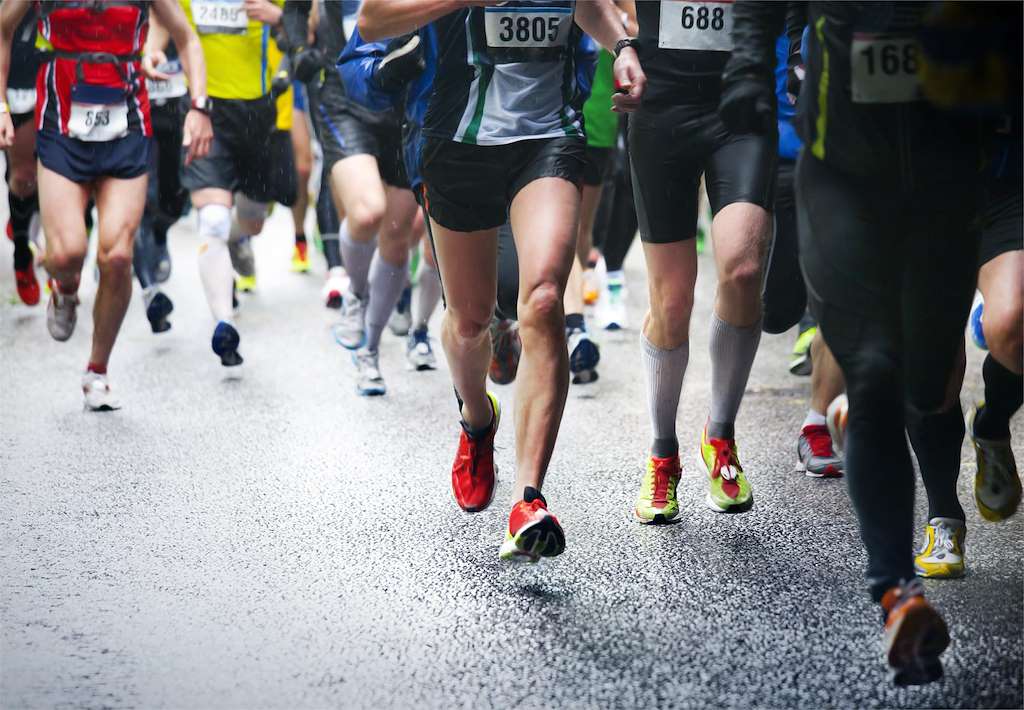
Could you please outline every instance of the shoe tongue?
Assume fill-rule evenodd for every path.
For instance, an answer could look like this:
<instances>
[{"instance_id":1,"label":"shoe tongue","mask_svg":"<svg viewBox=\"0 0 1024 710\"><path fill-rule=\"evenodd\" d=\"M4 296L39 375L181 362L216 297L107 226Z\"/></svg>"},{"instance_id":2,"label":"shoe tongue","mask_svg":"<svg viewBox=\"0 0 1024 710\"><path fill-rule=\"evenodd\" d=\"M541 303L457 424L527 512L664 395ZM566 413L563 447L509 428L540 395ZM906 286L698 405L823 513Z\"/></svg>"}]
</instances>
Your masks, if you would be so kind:
<instances>
[{"instance_id":1,"label":"shoe tongue","mask_svg":"<svg viewBox=\"0 0 1024 710\"><path fill-rule=\"evenodd\" d=\"M540 491L533 487L528 486L524 488L523 500L527 503L531 503L535 500L540 500L546 507L546 501Z\"/></svg>"},{"instance_id":2,"label":"shoe tongue","mask_svg":"<svg viewBox=\"0 0 1024 710\"><path fill-rule=\"evenodd\" d=\"M941 525L954 528L964 527L965 525L964 521L952 518L940 517L934 517L929 520L929 525L936 527Z\"/></svg>"}]
</instances>

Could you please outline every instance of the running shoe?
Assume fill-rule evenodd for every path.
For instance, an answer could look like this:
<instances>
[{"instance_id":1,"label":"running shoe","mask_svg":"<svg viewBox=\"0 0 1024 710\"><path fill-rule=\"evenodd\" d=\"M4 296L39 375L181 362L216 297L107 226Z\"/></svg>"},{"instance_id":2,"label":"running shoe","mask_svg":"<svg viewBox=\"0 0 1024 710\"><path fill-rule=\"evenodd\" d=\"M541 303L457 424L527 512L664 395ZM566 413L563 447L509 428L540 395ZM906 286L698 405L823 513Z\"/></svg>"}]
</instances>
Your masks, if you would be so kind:
<instances>
[{"instance_id":1,"label":"running shoe","mask_svg":"<svg viewBox=\"0 0 1024 710\"><path fill-rule=\"evenodd\" d=\"M395 336L404 337L408 335L412 326L411 307L411 286L406 286L402 293L400 298L389 318L387 326Z\"/></svg>"},{"instance_id":2,"label":"running shoe","mask_svg":"<svg viewBox=\"0 0 1024 710\"><path fill-rule=\"evenodd\" d=\"M635 518L642 524L673 522L680 515L676 492L681 473L680 461L678 455L663 458L652 456L648 457L646 470L634 510Z\"/></svg>"},{"instance_id":3,"label":"running shoe","mask_svg":"<svg viewBox=\"0 0 1024 710\"><path fill-rule=\"evenodd\" d=\"M164 283L169 279L172 269L172 264L171 259L166 242L162 244L157 244L155 257L154 274L155 279L158 284Z\"/></svg>"},{"instance_id":4,"label":"running shoe","mask_svg":"<svg viewBox=\"0 0 1024 710\"><path fill-rule=\"evenodd\" d=\"M322 294L326 307L332 309L341 309L343 300L343 295L348 289L348 279L343 267L334 267L330 269Z\"/></svg>"},{"instance_id":5,"label":"running shoe","mask_svg":"<svg viewBox=\"0 0 1024 710\"><path fill-rule=\"evenodd\" d=\"M32 306L37 305L40 299L40 286L35 274L34 259L23 269L15 268L15 279L17 292L20 299L25 305Z\"/></svg>"},{"instance_id":6,"label":"running shoe","mask_svg":"<svg viewBox=\"0 0 1024 710\"><path fill-rule=\"evenodd\" d=\"M334 326L333 331L336 342L343 347L350 350L356 350L366 345L365 316L365 301L350 290L344 295L339 322Z\"/></svg>"},{"instance_id":7,"label":"running shoe","mask_svg":"<svg viewBox=\"0 0 1024 710\"><path fill-rule=\"evenodd\" d=\"M831 439L834 446L840 452L844 451L845 441L845 437L848 421L849 402L846 394L841 394L832 401L827 408L826 417L826 421Z\"/></svg>"},{"instance_id":8,"label":"running shoe","mask_svg":"<svg viewBox=\"0 0 1024 710\"><path fill-rule=\"evenodd\" d=\"M966 527L964 521L951 518L936 517L931 519L926 527L926 541L920 552L915 557L915 570L920 577L930 578L948 579L962 577L965 573L965 541Z\"/></svg>"},{"instance_id":9,"label":"running shoe","mask_svg":"<svg viewBox=\"0 0 1024 710\"><path fill-rule=\"evenodd\" d=\"M7 237L9 241L14 241L13 228L11 222L8 220L5 227L5 232Z\"/></svg>"},{"instance_id":10,"label":"running shoe","mask_svg":"<svg viewBox=\"0 0 1024 710\"><path fill-rule=\"evenodd\" d=\"M790 374L801 376L809 376L812 371L812 362L810 350L812 342L817 332L817 326L812 326L800 332L795 342L789 367Z\"/></svg>"},{"instance_id":11,"label":"running shoe","mask_svg":"<svg viewBox=\"0 0 1024 710\"><path fill-rule=\"evenodd\" d=\"M362 396L381 396L386 394L387 390L386 385L379 369L379 352L363 348L352 353L352 359L357 371L357 381L356 385L357 393Z\"/></svg>"},{"instance_id":12,"label":"running shoe","mask_svg":"<svg viewBox=\"0 0 1024 710\"><path fill-rule=\"evenodd\" d=\"M239 275L236 279L235 284L237 291L245 293L253 293L256 289L256 279L255 275L243 276Z\"/></svg>"},{"instance_id":13,"label":"running shoe","mask_svg":"<svg viewBox=\"0 0 1024 710\"><path fill-rule=\"evenodd\" d=\"M305 242L296 242L293 251L291 263L291 271L298 273L307 273L310 269L310 261L308 255L308 244Z\"/></svg>"},{"instance_id":14,"label":"running shoe","mask_svg":"<svg viewBox=\"0 0 1024 710\"><path fill-rule=\"evenodd\" d=\"M542 557L555 557L565 550L565 540L564 533L556 517L549 513L544 497L536 488L526 487L524 491L524 498L513 506L510 516L505 540L499 551L499 557L504 560L535 563Z\"/></svg>"},{"instance_id":15,"label":"running shoe","mask_svg":"<svg viewBox=\"0 0 1024 710\"><path fill-rule=\"evenodd\" d=\"M238 352L240 341L239 334L233 325L224 321L219 321L214 331L211 343L214 353L220 357L222 365L226 367L237 366L243 364L243 358Z\"/></svg>"},{"instance_id":16,"label":"running shoe","mask_svg":"<svg viewBox=\"0 0 1024 710\"><path fill-rule=\"evenodd\" d=\"M921 580L916 578L887 590L880 601L885 615L884 645L888 663L895 670L894 681L898 686L921 685L934 681L942 677L943 673L940 657L949 644L950 638L946 623L924 597L924 588Z\"/></svg>"},{"instance_id":17,"label":"running shoe","mask_svg":"<svg viewBox=\"0 0 1024 710\"><path fill-rule=\"evenodd\" d=\"M583 301L585 305L591 306L597 303L601 292L599 281L596 271L592 268L588 268L583 271L582 277L583 285Z\"/></svg>"},{"instance_id":18,"label":"running shoe","mask_svg":"<svg viewBox=\"0 0 1024 710\"><path fill-rule=\"evenodd\" d=\"M119 400L113 395L106 375L86 370L82 378L82 386L85 408L90 411L112 411L122 408Z\"/></svg>"},{"instance_id":19,"label":"running shoe","mask_svg":"<svg viewBox=\"0 0 1024 710\"><path fill-rule=\"evenodd\" d=\"M708 438L706 425L702 433L700 447L701 458L709 476L709 487L706 499L707 506L716 512L729 513L741 513L750 510L753 505L753 495L738 458L738 453L734 439Z\"/></svg>"},{"instance_id":20,"label":"running shoe","mask_svg":"<svg viewBox=\"0 0 1024 710\"><path fill-rule=\"evenodd\" d=\"M970 313L968 326L971 337L974 343L979 349L988 351L988 347L983 328L984 302L983 296L980 292L976 292L975 298Z\"/></svg>"},{"instance_id":21,"label":"running shoe","mask_svg":"<svg viewBox=\"0 0 1024 710\"><path fill-rule=\"evenodd\" d=\"M50 297L47 307L47 327L50 334L57 341L67 341L73 333L77 322L77 308L79 301L77 294L62 294L57 284L50 278Z\"/></svg>"},{"instance_id":22,"label":"running shoe","mask_svg":"<svg viewBox=\"0 0 1024 710\"><path fill-rule=\"evenodd\" d=\"M598 302L595 315L596 322L600 328L611 331L629 328L627 308L628 291L624 279L608 276L602 294Z\"/></svg>"},{"instance_id":23,"label":"running shoe","mask_svg":"<svg viewBox=\"0 0 1024 710\"><path fill-rule=\"evenodd\" d=\"M416 330L408 336L406 358L410 369L416 371L426 371L436 369L437 365L436 358L433 351L427 329L422 328Z\"/></svg>"},{"instance_id":24,"label":"running shoe","mask_svg":"<svg viewBox=\"0 0 1024 710\"><path fill-rule=\"evenodd\" d=\"M472 438L462 422L459 444L452 470L452 488L456 501L460 508L468 512L479 512L489 506L493 498L497 472L497 467L494 462L494 437L500 422L500 406L496 397L488 391L487 395L492 408L492 421L486 433Z\"/></svg>"},{"instance_id":25,"label":"running shoe","mask_svg":"<svg viewBox=\"0 0 1024 710\"><path fill-rule=\"evenodd\" d=\"M567 335L571 380L572 384L586 384L595 382L598 378L596 367L600 359L600 351L598 347L589 337L586 331L574 328Z\"/></svg>"},{"instance_id":26,"label":"running shoe","mask_svg":"<svg viewBox=\"0 0 1024 710\"><path fill-rule=\"evenodd\" d=\"M144 301L146 305L146 316L150 324L153 333L162 333L167 331L172 327L167 318L173 310L173 304L170 298L157 288L144 292Z\"/></svg>"},{"instance_id":27,"label":"running shoe","mask_svg":"<svg viewBox=\"0 0 1024 710\"><path fill-rule=\"evenodd\" d=\"M1001 440L991 440L977 437L974 432L974 423L979 411L984 408L984 402L980 402L969 410L966 428L975 450L977 467L974 489L976 503L982 517L989 521L996 522L1010 518L1017 510L1022 498L1022 487L1009 438Z\"/></svg>"},{"instance_id":28,"label":"running shoe","mask_svg":"<svg viewBox=\"0 0 1024 710\"><path fill-rule=\"evenodd\" d=\"M492 357L489 369L489 376L495 384L503 385L508 384L515 380L521 353L521 342L517 323L511 320L502 320L495 317L491 320L490 335L492 347Z\"/></svg>"},{"instance_id":29,"label":"running shoe","mask_svg":"<svg viewBox=\"0 0 1024 710\"><path fill-rule=\"evenodd\" d=\"M827 425L806 425L801 430L797 444L798 461L796 467L797 471L804 472L807 477L830 478L842 477L844 470L843 459L834 450L830 433Z\"/></svg>"}]
</instances>

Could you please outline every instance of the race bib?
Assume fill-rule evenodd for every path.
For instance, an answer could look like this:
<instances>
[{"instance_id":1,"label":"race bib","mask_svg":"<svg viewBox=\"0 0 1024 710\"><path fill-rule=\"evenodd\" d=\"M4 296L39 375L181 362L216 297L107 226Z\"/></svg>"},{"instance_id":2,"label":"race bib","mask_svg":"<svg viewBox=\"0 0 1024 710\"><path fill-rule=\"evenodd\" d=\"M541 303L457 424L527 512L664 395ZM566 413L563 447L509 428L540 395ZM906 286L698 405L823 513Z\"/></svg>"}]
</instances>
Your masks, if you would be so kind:
<instances>
[{"instance_id":1,"label":"race bib","mask_svg":"<svg viewBox=\"0 0 1024 710\"><path fill-rule=\"evenodd\" d=\"M193 21L199 34L245 34L248 28L249 19L240 0L192 0L191 6Z\"/></svg>"},{"instance_id":2,"label":"race bib","mask_svg":"<svg viewBox=\"0 0 1024 710\"><path fill-rule=\"evenodd\" d=\"M24 114L34 111L36 100L36 91L34 88L26 89L16 89L8 88L7 93L7 102L9 106L10 113L15 114Z\"/></svg>"},{"instance_id":3,"label":"race bib","mask_svg":"<svg viewBox=\"0 0 1024 710\"><path fill-rule=\"evenodd\" d=\"M165 62L156 68L160 72L169 75L169 80L153 80L147 79L146 83L150 100L157 101L164 101L185 96L188 92L186 79L179 61Z\"/></svg>"},{"instance_id":4,"label":"race bib","mask_svg":"<svg viewBox=\"0 0 1024 710\"><path fill-rule=\"evenodd\" d=\"M854 103L899 103L912 102L921 98L920 86L917 74L917 42L912 38L855 33L851 47L851 98Z\"/></svg>"},{"instance_id":5,"label":"race bib","mask_svg":"<svg viewBox=\"0 0 1024 710\"><path fill-rule=\"evenodd\" d=\"M70 137L89 142L104 142L114 140L126 136L128 131L128 110L127 103L123 102L116 104L86 104L72 101L70 117L68 123L68 133Z\"/></svg>"},{"instance_id":6,"label":"race bib","mask_svg":"<svg viewBox=\"0 0 1024 710\"><path fill-rule=\"evenodd\" d=\"M688 2L677 0L661 0L659 35L659 48L702 51L718 51L729 52L734 48L731 34L733 22L731 1Z\"/></svg>"},{"instance_id":7,"label":"race bib","mask_svg":"<svg viewBox=\"0 0 1024 710\"><path fill-rule=\"evenodd\" d=\"M485 7L485 29L488 46L497 49L560 48L567 46L573 21L573 12L571 8L551 7L499 7Z\"/></svg>"}]
</instances>

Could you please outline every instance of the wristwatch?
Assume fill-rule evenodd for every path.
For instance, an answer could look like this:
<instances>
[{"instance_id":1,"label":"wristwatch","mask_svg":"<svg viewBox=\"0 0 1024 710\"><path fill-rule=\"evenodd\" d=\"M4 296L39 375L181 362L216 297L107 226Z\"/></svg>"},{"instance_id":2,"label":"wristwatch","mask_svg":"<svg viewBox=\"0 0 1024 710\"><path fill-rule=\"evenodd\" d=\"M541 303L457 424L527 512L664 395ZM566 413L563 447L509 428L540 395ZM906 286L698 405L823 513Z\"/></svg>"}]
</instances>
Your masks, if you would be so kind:
<instances>
[{"instance_id":1,"label":"wristwatch","mask_svg":"<svg viewBox=\"0 0 1024 710\"><path fill-rule=\"evenodd\" d=\"M10 113L10 107L6 101L0 101L0 114L6 114Z\"/></svg>"},{"instance_id":2,"label":"wristwatch","mask_svg":"<svg viewBox=\"0 0 1024 710\"><path fill-rule=\"evenodd\" d=\"M616 42L614 49L614 54L617 58L622 50L627 47L637 48L638 42L636 38L625 37Z\"/></svg>"},{"instance_id":3,"label":"wristwatch","mask_svg":"<svg viewBox=\"0 0 1024 710\"><path fill-rule=\"evenodd\" d=\"M199 96L191 98L190 108L203 113L209 116L211 106L211 102L208 96Z\"/></svg>"}]
</instances>

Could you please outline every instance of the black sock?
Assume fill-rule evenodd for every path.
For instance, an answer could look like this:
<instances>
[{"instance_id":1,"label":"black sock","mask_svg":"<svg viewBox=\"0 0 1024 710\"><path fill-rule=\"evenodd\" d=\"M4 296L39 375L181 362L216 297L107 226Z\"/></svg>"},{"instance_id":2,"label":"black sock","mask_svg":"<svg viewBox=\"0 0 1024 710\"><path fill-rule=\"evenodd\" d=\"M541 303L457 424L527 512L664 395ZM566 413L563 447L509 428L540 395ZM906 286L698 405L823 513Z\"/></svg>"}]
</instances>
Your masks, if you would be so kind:
<instances>
[{"instance_id":1,"label":"black sock","mask_svg":"<svg viewBox=\"0 0 1024 710\"><path fill-rule=\"evenodd\" d=\"M8 197L11 227L14 246L14 264L16 269L22 270L28 267L32 262L32 255L29 245L29 230L32 216L38 209L38 201L36 192L28 197L18 197L8 190Z\"/></svg>"},{"instance_id":2,"label":"black sock","mask_svg":"<svg viewBox=\"0 0 1024 710\"><path fill-rule=\"evenodd\" d=\"M302 243L306 243L307 239L304 233L295 233L295 243L297 244Z\"/></svg>"},{"instance_id":3,"label":"black sock","mask_svg":"<svg viewBox=\"0 0 1024 710\"><path fill-rule=\"evenodd\" d=\"M576 330L586 331L584 316L579 313L572 313L570 314L566 314L565 319L565 326L567 331Z\"/></svg>"},{"instance_id":4,"label":"black sock","mask_svg":"<svg viewBox=\"0 0 1024 710\"><path fill-rule=\"evenodd\" d=\"M539 490L530 486L524 487L523 500L528 503L532 502L534 500L539 500L546 505L546 500Z\"/></svg>"},{"instance_id":5,"label":"black sock","mask_svg":"<svg viewBox=\"0 0 1024 710\"><path fill-rule=\"evenodd\" d=\"M1001 440L1010 437L1009 420L1020 408L1024 399L1024 376L1016 374L1007 369L989 353L983 364L983 377L985 385L985 404L978 412L974 421L973 434L980 439Z\"/></svg>"},{"instance_id":6,"label":"black sock","mask_svg":"<svg viewBox=\"0 0 1024 710\"><path fill-rule=\"evenodd\" d=\"M656 438L652 442L651 451L652 455L658 458L667 458L677 456L679 451L679 446L678 439L674 437L662 439Z\"/></svg>"},{"instance_id":7,"label":"black sock","mask_svg":"<svg viewBox=\"0 0 1024 710\"><path fill-rule=\"evenodd\" d=\"M965 520L965 515L957 496L957 481L959 473L961 448L965 431L962 411L957 403L947 411L935 414L908 417L907 428L920 467L928 498L929 518L941 517Z\"/></svg>"}]
</instances>

